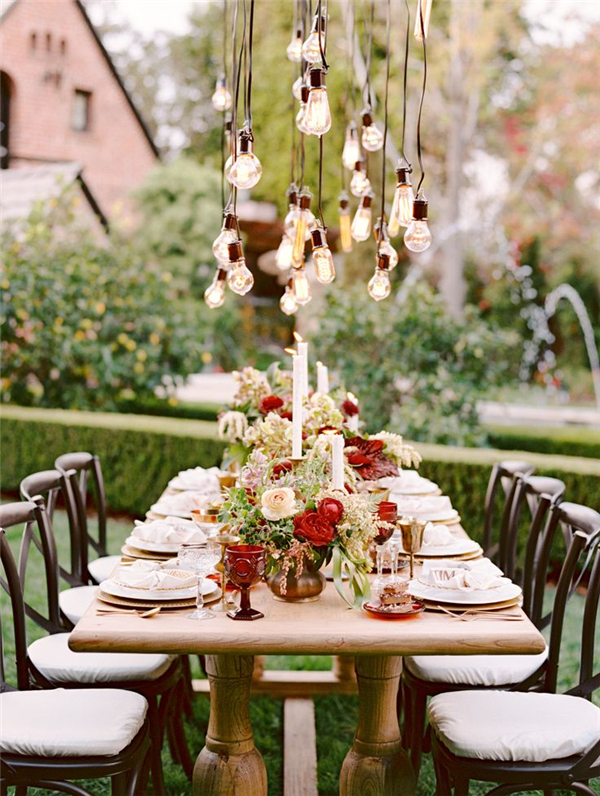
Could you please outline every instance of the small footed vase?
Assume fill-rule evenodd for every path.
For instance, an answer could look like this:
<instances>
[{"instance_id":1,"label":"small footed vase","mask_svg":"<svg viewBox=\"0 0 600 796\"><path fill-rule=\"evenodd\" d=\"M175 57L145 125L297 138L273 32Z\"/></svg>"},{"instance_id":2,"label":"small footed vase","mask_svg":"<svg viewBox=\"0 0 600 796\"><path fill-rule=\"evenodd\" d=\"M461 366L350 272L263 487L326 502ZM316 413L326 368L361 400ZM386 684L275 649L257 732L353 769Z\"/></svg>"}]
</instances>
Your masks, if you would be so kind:
<instances>
[{"instance_id":1,"label":"small footed vase","mask_svg":"<svg viewBox=\"0 0 600 796\"><path fill-rule=\"evenodd\" d=\"M318 569L318 564L305 558L301 574L297 577L295 568L290 568L286 577L281 569L267 577L267 584L272 593L274 599L285 602L298 603L313 602L319 599L326 584L325 576Z\"/></svg>"}]
</instances>

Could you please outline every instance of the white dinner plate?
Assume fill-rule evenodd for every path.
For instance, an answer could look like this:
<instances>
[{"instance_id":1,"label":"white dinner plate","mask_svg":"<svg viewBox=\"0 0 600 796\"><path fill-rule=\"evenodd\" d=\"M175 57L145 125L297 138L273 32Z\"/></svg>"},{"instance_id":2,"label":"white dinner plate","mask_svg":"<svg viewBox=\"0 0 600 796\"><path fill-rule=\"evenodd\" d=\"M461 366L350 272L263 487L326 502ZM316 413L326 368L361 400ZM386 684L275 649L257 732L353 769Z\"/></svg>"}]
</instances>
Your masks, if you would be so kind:
<instances>
[{"instance_id":1,"label":"white dinner plate","mask_svg":"<svg viewBox=\"0 0 600 796\"><path fill-rule=\"evenodd\" d=\"M450 603L458 605L485 605L515 599L523 593L518 585L511 582L493 589L465 591L455 589L437 588L423 584L416 580L409 581L408 592L415 597L432 602L441 603Z\"/></svg>"},{"instance_id":2,"label":"white dinner plate","mask_svg":"<svg viewBox=\"0 0 600 796\"><path fill-rule=\"evenodd\" d=\"M125 542L129 547L146 552L154 552L166 554L171 553L177 553L183 542L179 543L162 543L149 541L141 539L132 535Z\"/></svg>"},{"instance_id":3,"label":"white dinner plate","mask_svg":"<svg viewBox=\"0 0 600 796\"><path fill-rule=\"evenodd\" d=\"M150 511L156 514L164 517L171 516L189 520L192 519L191 511L185 511L175 510L160 502L152 505Z\"/></svg>"},{"instance_id":4,"label":"white dinner plate","mask_svg":"<svg viewBox=\"0 0 600 796\"><path fill-rule=\"evenodd\" d=\"M211 486L207 489L205 484L191 484L182 479L178 475L168 482L168 486L173 489L181 491L194 491L215 498L219 497L221 495L219 484Z\"/></svg>"},{"instance_id":5,"label":"white dinner plate","mask_svg":"<svg viewBox=\"0 0 600 796\"><path fill-rule=\"evenodd\" d=\"M472 553L481 550L480 545L476 542L470 539L457 539L454 543L442 546L423 546L415 555L418 557L435 557L446 556L450 557ZM405 552L401 546L400 552Z\"/></svg>"},{"instance_id":6,"label":"white dinner plate","mask_svg":"<svg viewBox=\"0 0 600 796\"><path fill-rule=\"evenodd\" d=\"M109 579L101 583L101 589L107 594L114 596L132 599L175 600L191 598L195 597L197 592L196 586L183 589L154 590L124 586ZM218 584L209 579L205 579L202 588L203 595L207 597L218 589Z\"/></svg>"},{"instance_id":7,"label":"white dinner plate","mask_svg":"<svg viewBox=\"0 0 600 796\"><path fill-rule=\"evenodd\" d=\"M456 509L452 508L447 510L423 512L413 512L409 514L419 520L429 522L452 522L458 519L459 515ZM398 503L398 501L407 496L396 493L392 493L390 496L390 501ZM403 512L398 506L399 514Z\"/></svg>"}]
</instances>

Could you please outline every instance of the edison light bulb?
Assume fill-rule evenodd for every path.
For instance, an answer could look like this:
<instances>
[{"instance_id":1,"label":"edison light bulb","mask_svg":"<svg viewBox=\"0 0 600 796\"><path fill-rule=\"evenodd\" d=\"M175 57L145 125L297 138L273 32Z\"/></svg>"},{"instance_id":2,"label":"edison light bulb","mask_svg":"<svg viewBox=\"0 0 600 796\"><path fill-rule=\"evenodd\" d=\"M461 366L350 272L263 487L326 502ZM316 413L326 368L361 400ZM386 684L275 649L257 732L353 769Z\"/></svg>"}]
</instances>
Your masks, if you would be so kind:
<instances>
[{"instance_id":1,"label":"edison light bulb","mask_svg":"<svg viewBox=\"0 0 600 796\"><path fill-rule=\"evenodd\" d=\"M327 243L326 234L324 228L318 228L312 231L312 238L313 250L312 254L316 280L322 284L330 284L335 278L335 268L331 251Z\"/></svg>"},{"instance_id":2,"label":"edison light bulb","mask_svg":"<svg viewBox=\"0 0 600 796\"><path fill-rule=\"evenodd\" d=\"M225 76L221 74L217 81L216 87L211 99L213 107L218 111L223 112L231 108L232 102L232 96L227 86Z\"/></svg>"},{"instance_id":3,"label":"edison light bulb","mask_svg":"<svg viewBox=\"0 0 600 796\"><path fill-rule=\"evenodd\" d=\"M368 283L368 293L375 301L379 301L388 297L391 291L391 285L389 275L387 270L377 267L374 275Z\"/></svg>"},{"instance_id":4,"label":"edison light bulb","mask_svg":"<svg viewBox=\"0 0 600 796\"><path fill-rule=\"evenodd\" d=\"M324 52L325 46L325 17L320 18L316 17L313 22L312 31L302 46L302 56L307 62L311 64L321 60L321 52Z\"/></svg>"},{"instance_id":5,"label":"edison light bulb","mask_svg":"<svg viewBox=\"0 0 600 796\"><path fill-rule=\"evenodd\" d=\"M239 189L248 189L254 187L260 180L262 173L262 167L260 162L252 151L252 141L251 134L246 130L242 130L239 135L238 150L237 156L231 167L227 180Z\"/></svg>"},{"instance_id":6,"label":"edison light bulb","mask_svg":"<svg viewBox=\"0 0 600 796\"><path fill-rule=\"evenodd\" d=\"M295 121L298 130L305 134L310 135L311 131L306 126L306 117L307 103L310 92L309 86L303 85L301 91L300 107Z\"/></svg>"},{"instance_id":7,"label":"edison light bulb","mask_svg":"<svg viewBox=\"0 0 600 796\"><path fill-rule=\"evenodd\" d=\"M304 117L304 126L307 132L314 135L321 136L330 130L332 122L327 94L327 90L325 86L325 76L324 71L320 68L312 68L310 74L310 89Z\"/></svg>"},{"instance_id":8,"label":"edison light bulb","mask_svg":"<svg viewBox=\"0 0 600 796\"><path fill-rule=\"evenodd\" d=\"M379 128L374 123L371 115L369 111L365 110L362 114L362 118L363 124L361 141L364 148L369 151L374 152L380 150L383 145L383 134Z\"/></svg>"},{"instance_id":9,"label":"edison light bulb","mask_svg":"<svg viewBox=\"0 0 600 796\"><path fill-rule=\"evenodd\" d=\"M310 203L313 196L308 192L301 192L299 199L299 205L300 213L295 230L292 256L293 264L298 265L302 262L305 248L305 243L309 235L309 212L314 221L314 216L310 211Z\"/></svg>"},{"instance_id":10,"label":"edison light bulb","mask_svg":"<svg viewBox=\"0 0 600 796\"><path fill-rule=\"evenodd\" d=\"M344 167L350 170L354 169L356 162L361 160L361 155L356 124L351 120L346 129L346 135L342 155L342 160Z\"/></svg>"},{"instance_id":11,"label":"edison light bulb","mask_svg":"<svg viewBox=\"0 0 600 796\"><path fill-rule=\"evenodd\" d=\"M281 242L277 250L276 257L276 266L282 271L287 271L292 265L292 261L293 241L285 232L282 237Z\"/></svg>"},{"instance_id":12,"label":"edison light bulb","mask_svg":"<svg viewBox=\"0 0 600 796\"><path fill-rule=\"evenodd\" d=\"M351 232L352 238L358 242L366 241L369 237L371 232L372 216L371 202L373 197L372 194L365 194L362 198L351 225Z\"/></svg>"},{"instance_id":13,"label":"edison light bulb","mask_svg":"<svg viewBox=\"0 0 600 796\"><path fill-rule=\"evenodd\" d=\"M432 6L432 0L418 0L414 34L416 39L420 41L427 38ZM421 20L421 14L422 16L422 23Z\"/></svg>"},{"instance_id":14,"label":"edison light bulb","mask_svg":"<svg viewBox=\"0 0 600 796\"><path fill-rule=\"evenodd\" d=\"M341 247L344 252L350 252L352 248L351 223L349 205L348 195L344 192L339 196L339 217L340 239Z\"/></svg>"},{"instance_id":15,"label":"edison light bulb","mask_svg":"<svg viewBox=\"0 0 600 796\"><path fill-rule=\"evenodd\" d=\"M211 284L206 290L204 294L205 301L210 309L221 307L225 300L225 282L227 271L221 268L217 272Z\"/></svg>"},{"instance_id":16,"label":"edison light bulb","mask_svg":"<svg viewBox=\"0 0 600 796\"><path fill-rule=\"evenodd\" d=\"M230 213L226 213L221 231L215 240L212 247L213 254L219 262L229 262L229 252L228 245L238 240L238 236L236 228L236 218L234 214Z\"/></svg>"},{"instance_id":17,"label":"edison light bulb","mask_svg":"<svg viewBox=\"0 0 600 796\"><path fill-rule=\"evenodd\" d=\"M392 246L389 240L383 240L379 247L379 254L386 254L389 258L389 270L393 270L397 266L399 259L398 253L396 251Z\"/></svg>"},{"instance_id":18,"label":"edison light bulb","mask_svg":"<svg viewBox=\"0 0 600 796\"><path fill-rule=\"evenodd\" d=\"M234 292L240 295L245 295L252 287L254 283L254 278L251 272L247 267L243 254L241 241L237 240L236 242L229 244L229 259L231 263L228 273L227 279L230 289Z\"/></svg>"},{"instance_id":19,"label":"edison light bulb","mask_svg":"<svg viewBox=\"0 0 600 796\"><path fill-rule=\"evenodd\" d=\"M398 234L400 226L408 227L412 219L414 195L410 179L410 166L405 162L396 169L397 183L393 201L389 227L390 234L394 236Z\"/></svg>"},{"instance_id":20,"label":"edison light bulb","mask_svg":"<svg viewBox=\"0 0 600 796\"><path fill-rule=\"evenodd\" d=\"M292 86L292 93L295 99L300 100L301 98L301 89L304 84L303 77L299 76L294 82Z\"/></svg>"},{"instance_id":21,"label":"edison light bulb","mask_svg":"<svg viewBox=\"0 0 600 796\"><path fill-rule=\"evenodd\" d=\"M291 283L287 287L279 302L280 308L285 315L293 315L298 309L298 304Z\"/></svg>"},{"instance_id":22,"label":"edison light bulb","mask_svg":"<svg viewBox=\"0 0 600 796\"><path fill-rule=\"evenodd\" d=\"M310 302L312 297L310 285L304 267L295 269L292 277L293 283L293 291L295 299L298 305L304 305Z\"/></svg>"},{"instance_id":23,"label":"edison light bulb","mask_svg":"<svg viewBox=\"0 0 600 796\"><path fill-rule=\"evenodd\" d=\"M409 250L419 253L428 249L432 241L432 236L428 226L427 218L428 214L428 203L424 196L418 196L413 203L413 208L412 219L404 235L404 243Z\"/></svg>"},{"instance_id":24,"label":"edison light bulb","mask_svg":"<svg viewBox=\"0 0 600 796\"><path fill-rule=\"evenodd\" d=\"M353 195L359 197L370 190L371 186L370 181L363 169L362 161L358 160L354 166L354 171L350 183L350 190Z\"/></svg>"},{"instance_id":25,"label":"edison light bulb","mask_svg":"<svg viewBox=\"0 0 600 796\"><path fill-rule=\"evenodd\" d=\"M301 215L300 209L297 203L297 191L294 185L294 189L288 191L288 196L290 201L289 210L284 221L284 231L293 241L295 238L297 225ZM307 209L307 222L305 236L306 241L310 236L310 229L315 221L314 215L310 209Z\"/></svg>"},{"instance_id":26,"label":"edison light bulb","mask_svg":"<svg viewBox=\"0 0 600 796\"><path fill-rule=\"evenodd\" d=\"M302 60L302 41L301 30L297 30L295 36L293 36L286 50L287 56L290 61L298 63Z\"/></svg>"}]
</instances>

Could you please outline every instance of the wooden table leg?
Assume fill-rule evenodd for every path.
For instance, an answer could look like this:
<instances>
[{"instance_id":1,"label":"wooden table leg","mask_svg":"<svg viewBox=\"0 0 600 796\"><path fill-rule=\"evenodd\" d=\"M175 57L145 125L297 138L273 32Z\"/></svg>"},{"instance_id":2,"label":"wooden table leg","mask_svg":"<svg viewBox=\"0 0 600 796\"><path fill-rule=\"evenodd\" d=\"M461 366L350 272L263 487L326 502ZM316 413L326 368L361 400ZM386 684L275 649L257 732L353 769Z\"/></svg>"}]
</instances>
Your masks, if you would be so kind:
<instances>
[{"instance_id":1,"label":"wooden table leg","mask_svg":"<svg viewBox=\"0 0 600 796\"><path fill-rule=\"evenodd\" d=\"M416 789L415 779L409 759L402 747L396 709L396 698L402 663L401 657L360 655L356 657L356 667L359 695L359 721L353 745L344 761L340 777L340 796L414 796Z\"/></svg>"},{"instance_id":2,"label":"wooden table leg","mask_svg":"<svg viewBox=\"0 0 600 796\"><path fill-rule=\"evenodd\" d=\"M195 764L193 780L193 792L196 796L267 796L267 775L263 759L254 745L249 712L249 699L254 657L246 655L218 654L206 656L206 669L210 684L211 709L205 747L201 751Z\"/></svg>"}]
</instances>

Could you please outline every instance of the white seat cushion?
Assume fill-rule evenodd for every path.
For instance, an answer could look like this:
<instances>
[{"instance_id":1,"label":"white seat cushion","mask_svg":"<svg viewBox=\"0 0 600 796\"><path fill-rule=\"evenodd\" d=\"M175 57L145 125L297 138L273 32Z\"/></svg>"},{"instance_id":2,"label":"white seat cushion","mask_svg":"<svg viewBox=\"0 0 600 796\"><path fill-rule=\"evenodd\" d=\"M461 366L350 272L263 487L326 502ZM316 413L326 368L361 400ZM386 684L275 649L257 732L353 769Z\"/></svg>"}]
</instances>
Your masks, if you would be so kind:
<instances>
[{"instance_id":1,"label":"white seat cushion","mask_svg":"<svg viewBox=\"0 0 600 796\"><path fill-rule=\"evenodd\" d=\"M148 707L146 699L137 693L114 689L51 689L53 690L8 692L0 695L0 712L2 716L0 731L0 750L4 753L46 757L85 756L111 756L118 753L131 743L143 725Z\"/></svg>"},{"instance_id":2,"label":"white seat cushion","mask_svg":"<svg viewBox=\"0 0 600 796\"><path fill-rule=\"evenodd\" d=\"M479 686L503 686L522 682L536 671L547 660L547 650L537 655L480 655L416 656L404 658L404 665L412 675L429 682Z\"/></svg>"},{"instance_id":3,"label":"white seat cushion","mask_svg":"<svg viewBox=\"0 0 600 796\"><path fill-rule=\"evenodd\" d=\"M121 556L117 555L112 555L95 559L88 564L88 570L92 577L99 583L109 578L113 571L121 562Z\"/></svg>"},{"instance_id":4,"label":"white seat cushion","mask_svg":"<svg viewBox=\"0 0 600 796\"><path fill-rule=\"evenodd\" d=\"M64 590L59 593L59 605L61 610L73 624L77 624L93 600L97 590L98 586L81 586Z\"/></svg>"},{"instance_id":5,"label":"white seat cushion","mask_svg":"<svg viewBox=\"0 0 600 796\"><path fill-rule=\"evenodd\" d=\"M433 730L446 747L457 756L497 761L541 762L581 754L597 742L600 735L600 709L584 699L572 696L529 692L487 691L474 690L444 693L433 697L429 707L429 720Z\"/></svg>"},{"instance_id":6,"label":"white seat cushion","mask_svg":"<svg viewBox=\"0 0 600 796\"><path fill-rule=\"evenodd\" d=\"M173 660L173 656L162 654L104 653L74 652L68 648L69 633L59 633L36 640L28 648L28 655L31 662L37 670L53 683L69 682L94 683L105 683L140 680L147 681L156 679L166 671Z\"/></svg>"}]
</instances>

